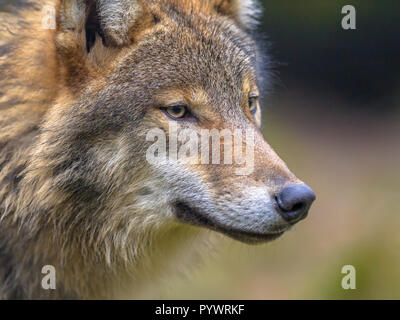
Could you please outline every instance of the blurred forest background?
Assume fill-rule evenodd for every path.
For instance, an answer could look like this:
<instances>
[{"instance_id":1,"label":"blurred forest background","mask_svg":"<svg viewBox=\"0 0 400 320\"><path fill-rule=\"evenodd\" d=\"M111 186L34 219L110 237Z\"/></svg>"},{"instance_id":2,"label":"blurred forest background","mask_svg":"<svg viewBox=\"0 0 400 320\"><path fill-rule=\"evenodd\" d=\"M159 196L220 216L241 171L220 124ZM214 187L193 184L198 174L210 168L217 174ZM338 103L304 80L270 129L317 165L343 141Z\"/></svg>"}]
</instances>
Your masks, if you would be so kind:
<instances>
[{"instance_id":1,"label":"blurred forest background","mask_svg":"<svg viewBox=\"0 0 400 320\"><path fill-rule=\"evenodd\" d=\"M263 32L269 38L270 46L269 51L275 61L275 84L271 95L264 101L264 136L297 176L303 179L316 191L317 198L307 218L281 238L269 244L251 247L214 235L219 242L201 264L186 274L168 281L166 290L160 298L201 299L385 299L400 298L400 30L400 1L362 0L343 1L331 0L306 0L300 1L278 0L264 0ZM350 3L356 7L357 30L343 30L341 26L341 7ZM357 290L343 290L341 286L341 268L348 264L354 265L357 272Z\"/></svg>"}]
</instances>

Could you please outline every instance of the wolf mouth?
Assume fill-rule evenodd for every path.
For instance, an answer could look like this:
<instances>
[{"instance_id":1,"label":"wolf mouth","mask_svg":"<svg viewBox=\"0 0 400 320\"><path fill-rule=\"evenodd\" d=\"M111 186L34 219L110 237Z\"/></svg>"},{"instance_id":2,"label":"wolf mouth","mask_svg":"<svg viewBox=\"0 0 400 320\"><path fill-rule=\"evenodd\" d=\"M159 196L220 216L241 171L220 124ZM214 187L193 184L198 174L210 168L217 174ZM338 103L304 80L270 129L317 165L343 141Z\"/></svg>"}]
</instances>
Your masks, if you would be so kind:
<instances>
[{"instance_id":1,"label":"wolf mouth","mask_svg":"<svg viewBox=\"0 0 400 320\"><path fill-rule=\"evenodd\" d=\"M174 205L175 211L177 217L181 222L193 225L207 228L211 230L219 232L229 237L239 241L244 242L248 244L255 244L274 240L280 237L285 231L281 231L273 232L266 234L240 230L227 227L220 224L205 216L198 210L190 206L185 202L181 201L177 201Z\"/></svg>"}]
</instances>

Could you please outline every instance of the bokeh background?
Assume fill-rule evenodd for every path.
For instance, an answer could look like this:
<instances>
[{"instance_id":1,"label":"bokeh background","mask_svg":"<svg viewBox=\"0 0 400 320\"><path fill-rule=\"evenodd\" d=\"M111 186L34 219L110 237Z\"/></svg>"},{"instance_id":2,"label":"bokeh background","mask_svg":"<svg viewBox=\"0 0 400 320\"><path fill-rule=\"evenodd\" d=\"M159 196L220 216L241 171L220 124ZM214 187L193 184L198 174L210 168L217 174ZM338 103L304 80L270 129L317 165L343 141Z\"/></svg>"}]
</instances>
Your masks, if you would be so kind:
<instances>
[{"instance_id":1,"label":"bokeh background","mask_svg":"<svg viewBox=\"0 0 400 320\"><path fill-rule=\"evenodd\" d=\"M274 87L270 96L265 100L264 133L266 138L297 176L303 179L317 192L317 199L310 212L309 217L277 241L262 246L250 247L214 234L218 242L194 269L169 280L160 298L197 299L400 299L400 25L400 1L363 0L339 1L305 0L301 1L279 0L264 0L265 11L261 31L269 37L269 50L275 61L274 74ZM357 30L343 30L341 26L341 8L348 3L354 5L357 13ZM356 290L343 290L341 286L341 268L348 264L354 265L357 273Z\"/></svg>"}]
</instances>

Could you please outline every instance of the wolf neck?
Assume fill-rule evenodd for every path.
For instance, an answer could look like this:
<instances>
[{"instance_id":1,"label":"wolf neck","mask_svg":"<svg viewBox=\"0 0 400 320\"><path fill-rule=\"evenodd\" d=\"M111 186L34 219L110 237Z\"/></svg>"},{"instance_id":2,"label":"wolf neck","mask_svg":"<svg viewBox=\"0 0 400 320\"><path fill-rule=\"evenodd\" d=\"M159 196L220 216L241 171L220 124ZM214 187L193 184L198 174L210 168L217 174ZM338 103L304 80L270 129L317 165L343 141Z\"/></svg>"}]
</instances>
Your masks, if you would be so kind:
<instances>
[{"instance_id":1,"label":"wolf neck","mask_svg":"<svg viewBox=\"0 0 400 320\"><path fill-rule=\"evenodd\" d=\"M176 261L188 261L180 256L182 252L187 251L195 234L191 228L175 226L146 235L133 235L125 245L130 252L129 260L113 259L107 262L103 255L105 243L98 245L98 257L93 253L96 248L88 248L83 244L75 243L75 245L63 243L48 230L42 230L32 237L19 233L11 226L7 226L5 232L0 232L0 298L5 299L103 299L126 298L147 298L155 293L148 290L148 283L154 283L158 278L162 279L164 273L168 274L177 266ZM42 268L49 265L56 269L56 290L43 290L42 283L43 277ZM24 250L19 247L23 242ZM3 220L2 228L6 226Z\"/></svg>"}]
</instances>

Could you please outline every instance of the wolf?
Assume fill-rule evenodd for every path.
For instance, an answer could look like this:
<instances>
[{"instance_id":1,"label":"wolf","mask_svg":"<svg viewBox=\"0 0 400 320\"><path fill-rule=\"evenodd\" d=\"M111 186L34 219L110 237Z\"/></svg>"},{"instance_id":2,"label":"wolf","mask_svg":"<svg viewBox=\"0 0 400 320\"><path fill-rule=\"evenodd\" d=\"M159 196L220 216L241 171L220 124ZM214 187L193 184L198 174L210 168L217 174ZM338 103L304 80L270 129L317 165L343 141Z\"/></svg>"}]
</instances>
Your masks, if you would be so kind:
<instances>
[{"instance_id":1,"label":"wolf","mask_svg":"<svg viewBox=\"0 0 400 320\"><path fill-rule=\"evenodd\" d=\"M118 298L128 293L138 297L168 261L186 247L198 230L212 230L246 243L260 243L276 239L297 222L305 218L315 196L312 190L295 176L264 139L261 130L261 98L267 91L262 83L271 83L268 68L262 77L261 69L269 63L257 45L255 32L260 6L253 0L93 0L30 1L26 0L7 7L0 16L0 297L4 299L79 299ZM165 132L166 139L171 139L171 122L179 130L253 130L254 169L246 175L236 174L237 164L193 163L172 159L148 162L145 154L153 142L148 139L148 132L154 129ZM42 271L44 266L52 266L56 272L54 290L45 290ZM54 27L46 27L46 19L51 19L44 7L54 9ZM223 146L225 138L216 143Z\"/></svg>"}]
</instances>

